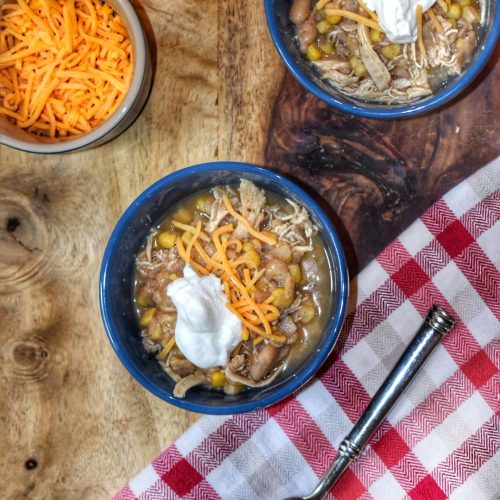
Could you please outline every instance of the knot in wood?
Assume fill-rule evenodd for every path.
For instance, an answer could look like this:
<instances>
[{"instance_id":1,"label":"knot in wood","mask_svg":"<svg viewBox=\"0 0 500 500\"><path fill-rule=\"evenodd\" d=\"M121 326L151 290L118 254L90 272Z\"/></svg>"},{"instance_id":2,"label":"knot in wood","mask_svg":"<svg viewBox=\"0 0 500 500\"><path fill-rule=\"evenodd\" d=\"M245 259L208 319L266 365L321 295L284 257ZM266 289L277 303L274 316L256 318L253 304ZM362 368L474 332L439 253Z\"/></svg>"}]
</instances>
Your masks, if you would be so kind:
<instances>
[{"instance_id":1,"label":"knot in wood","mask_svg":"<svg viewBox=\"0 0 500 500\"><path fill-rule=\"evenodd\" d=\"M30 198L20 193L0 188L0 282L2 282L2 293L9 293L16 292L31 284L47 270L50 257L45 250L50 247L48 232L45 221L40 210L33 206Z\"/></svg>"},{"instance_id":2,"label":"knot in wood","mask_svg":"<svg viewBox=\"0 0 500 500\"><path fill-rule=\"evenodd\" d=\"M2 370L7 377L14 381L26 383L35 382L42 380L48 375L50 368L50 363L52 356L46 341L43 337L35 335L28 338L23 338L19 340L13 340L6 352L7 356L4 359L4 363Z\"/></svg>"}]
</instances>

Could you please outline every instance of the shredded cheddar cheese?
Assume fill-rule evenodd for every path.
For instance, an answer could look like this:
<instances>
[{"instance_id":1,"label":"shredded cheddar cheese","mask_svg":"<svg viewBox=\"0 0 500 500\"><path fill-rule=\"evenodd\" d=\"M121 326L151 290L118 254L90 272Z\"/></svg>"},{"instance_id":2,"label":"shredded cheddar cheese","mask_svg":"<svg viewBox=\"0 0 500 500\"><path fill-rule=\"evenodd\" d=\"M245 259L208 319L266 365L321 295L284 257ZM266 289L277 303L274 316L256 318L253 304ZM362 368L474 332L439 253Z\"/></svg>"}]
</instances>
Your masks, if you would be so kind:
<instances>
[{"instance_id":1,"label":"shredded cheddar cheese","mask_svg":"<svg viewBox=\"0 0 500 500\"><path fill-rule=\"evenodd\" d=\"M379 23L378 18L374 11L373 11L367 7L363 0L358 0L359 5L365 10L376 23Z\"/></svg>"},{"instance_id":2,"label":"shredded cheddar cheese","mask_svg":"<svg viewBox=\"0 0 500 500\"><path fill-rule=\"evenodd\" d=\"M201 221L198 221L195 232L191 238L188 244L186 251L187 258L191 261L191 251L193 247L194 244L200 235L201 233L202 225Z\"/></svg>"},{"instance_id":3,"label":"shredded cheddar cheese","mask_svg":"<svg viewBox=\"0 0 500 500\"><path fill-rule=\"evenodd\" d=\"M277 241L276 237L267 235L261 232L255 230L247 219L246 219L233 208L229 199L225 194L223 200L227 210L233 217L242 223L250 234L256 238L270 245L276 245Z\"/></svg>"},{"instance_id":4,"label":"shredded cheddar cheese","mask_svg":"<svg viewBox=\"0 0 500 500\"><path fill-rule=\"evenodd\" d=\"M261 267L260 258L263 245L275 246L278 241L277 235L267 230L257 230L239 209L234 208L227 195L223 195L222 199L227 211L232 218L232 222L219 226L212 233L205 232L204 216L188 224L179 221L174 218L169 222L176 232L174 243L175 249L183 261L191 266L201 276L215 275L220 279L223 291L228 300L225 306L238 317L242 324L241 337L243 341L250 340L254 342L270 341L276 344L283 344L288 338L278 330L277 321L282 313L284 306L272 303L279 294L267 293L264 299L258 299L262 291L262 286L267 287L268 281L259 282L266 272L266 266ZM248 236L242 239L238 236L240 223L248 230Z\"/></svg>"},{"instance_id":5,"label":"shredded cheddar cheese","mask_svg":"<svg viewBox=\"0 0 500 500\"><path fill-rule=\"evenodd\" d=\"M194 232L186 248L180 236L177 236L175 244L179 256L188 263L201 275L215 274L221 279L224 291L229 300L227 307L242 321L242 340L248 340L250 332L262 338L282 343L287 339L282 335L274 332L270 322L276 320L280 314L280 310L271 304L272 297L261 303L255 302L253 292L257 281L263 276L265 269L258 270L257 266L249 259L242 256L235 259L229 259L227 252L230 247L238 253L242 252L243 245L241 241L231 236L235 229L233 224L227 224L216 229L212 235L212 242L217 250L213 256L209 256L199 241L203 233L201 221L194 227L172 221L173 226L192 232L188 228L192 228ZM257 237L259 236L272 244L277 242L267 234L253 230L252 236ZM228 201L231 211L238 215L236 219L243 222L247 228L248 221L235 211ZM241 278L236 268L243 265Z\"/></svg>"},{"instance_id":6,"label":"shredded cheddar cheese","mask_svg":"<svg viewBox=\"0 0 500 500\"><path fill-rule=\"evenodd\" d=\"M162 360L166 358L171 350L175 344L175 338L173 335L166 344L158 356L158 358Z\"/></svg>"},{"instance_id":7,"label":"shredded cheddar cheese","mask_svg":"<svg viewBox=\"0 0 500 500\"><path fill-rule=\"evenodd\" d=\"M447 1L443 0L436 0L436 3L440 6L444 13L446 13L448 12L448 8L451 3L447 3Z\"/></svg>"},{"instance_id":8,"label":"shredded cheddar cheese","mask_svg":"<svg viewBox=\"0 0 500 500\"><path fill-rule=\"evenodd\" d=\"M330 8L325 8L325 13L330 16L339 16L344 17L365 25L369 27L379 31L383 31L378 23L371 19L366 18L359 14L346 10L342 9Z\"/></svg>"},{"instance_id":9,"label":"shredded cheddar cheese","mask_svg":"<svg viewBox=\"0 0 500 500\"><path fill-rule=\"evenodd\" d=\"M71 137L88 132L98 126L113 114L122 101L131 83L133 70L133 54L131 41L121 19L108 4L97 0L12 0L0 6L0 115L5 115L18 126L33 134L55 138Z\"/></svg>"},{"instance_id":10,"label":"shredded cheddar cheese","mask_svg":"<svg viewBox=\"0 0 500 500\"><path fill-rule=\"evenodd\" d=\"M428 12L429 16L437 31L443 34L444 30L437 17L432 7L428 10Z\"/></svg>"},{"instance_id":11,"label":"shredded cheddar cheese","mask_svg":"<svg viewBox=\"0 0 500 500\"><path fill-rule=\"evenodd\" d=\"M329 0L320 0L316 3L315 8L318 11L324 8L325 5L331 1Z\"/></svg>"},{"instance_id":12,"label":"shredded cheddar cheese","mask_svg":"<svg viewBox=\"0 0 500 500\"><path fill-rule=\"evenodd\" d=\"M417 20L418 38L418 43L420 51L424 60L425 60L426 56L426 52L423 40L423 34L422 27L423 23L422 16L423 18L422 11L422 6L419 4L416 9Z\"/></svg>"},{"instance_id":13,"label":"shredded cheddar cheese","mask_svg":"<svg viewBox=\"0 0 500 500\"><path fill-rule=\"evenodd\" d=\"M171 222L173 226L188 232L195 234L196 232L196 228L188 224L184 224L174 219ZM210 241L210 238L202 231L199 236L205 241Z\"/></svg>"}]
</instances>

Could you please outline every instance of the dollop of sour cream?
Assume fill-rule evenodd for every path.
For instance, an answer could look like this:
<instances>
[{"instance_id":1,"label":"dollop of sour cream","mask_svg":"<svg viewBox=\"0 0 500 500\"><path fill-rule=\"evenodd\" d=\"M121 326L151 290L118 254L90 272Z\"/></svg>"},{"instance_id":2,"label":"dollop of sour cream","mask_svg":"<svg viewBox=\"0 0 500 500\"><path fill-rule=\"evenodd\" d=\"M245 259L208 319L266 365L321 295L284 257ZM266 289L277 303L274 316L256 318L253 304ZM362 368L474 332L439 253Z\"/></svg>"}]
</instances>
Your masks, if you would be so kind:
<instances>
[{"instance_id":1,"label":"dollop of sour cream","mask_svg":"<svg viewBox=\"0 0 500 500\"><path fill-rule=\"evenodd\" d=\"M203 369L227 365L229 352L234 349L241 339L242 324L239 318L226 307L229 298L224 294L221 280L216 275L200 276L187 264L184 268L184 277L178 279L167 285L167 294L172 299L177 311L177 320L175 330L175 336L176 344L184 356L195 365Z\"/></svg>"},{"instance_id":2,"label":"dollop of sour cream","mask_svg":"<svg viewBox=\"0 0 500 500\"><path fill-rule=\"evenodd\" d=\"M417 40L418 33L417 30L417 21L416 10L419 3L422 7L422 12L427 11L435 2L435 0L365 0L366 6L377 13L380 26L391 42L400 44L414 42Z\"/></svg>"}]
</instances>

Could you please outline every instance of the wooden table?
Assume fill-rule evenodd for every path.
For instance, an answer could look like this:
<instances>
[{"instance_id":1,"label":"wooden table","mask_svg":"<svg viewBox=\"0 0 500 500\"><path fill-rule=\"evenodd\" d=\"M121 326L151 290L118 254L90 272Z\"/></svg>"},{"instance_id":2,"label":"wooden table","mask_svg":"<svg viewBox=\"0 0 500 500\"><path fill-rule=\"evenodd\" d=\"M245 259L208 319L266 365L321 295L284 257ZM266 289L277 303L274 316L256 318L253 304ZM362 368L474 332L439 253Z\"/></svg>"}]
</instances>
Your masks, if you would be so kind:
<instances>
[{"instance_id":1,"label":"wooden table","mask_svg":"<svg viewBox=\"0 0 500 500\"><path fill-rule=\"evenodd\" d=\"M107 498L199 418L170 406L150 395L132 379L116 358L105 335L98 308L98 273L104 246L117 218L136 196L158 178L190 164L222 159L252 162L281 170L321 195L344 239L353 275L433 201L466 176L500 154L498 115L500 106L498 51L476 84L458 100L430 116L399 122L360 120L333 110L303 91L283 67L268 35L261 2L219 1L148 0L136 5L149 31L156 67L154 87L149 103L137 122L118 139L95 150L59 156L35 156L0 146L0 493L1 498Z\"/></svg>"}]
</instances>

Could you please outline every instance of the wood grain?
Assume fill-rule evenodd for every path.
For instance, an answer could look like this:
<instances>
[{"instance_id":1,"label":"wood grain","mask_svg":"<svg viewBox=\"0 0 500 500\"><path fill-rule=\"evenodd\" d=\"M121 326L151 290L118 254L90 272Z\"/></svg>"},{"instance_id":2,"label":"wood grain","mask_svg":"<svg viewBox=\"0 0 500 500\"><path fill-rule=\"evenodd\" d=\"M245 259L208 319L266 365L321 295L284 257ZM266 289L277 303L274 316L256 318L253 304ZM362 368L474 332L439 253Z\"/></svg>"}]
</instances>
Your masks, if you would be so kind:
<instances>
[{"instance_id":1,"label":"wood grain","mask_svg":"<svg viewBox=\"0 0 500 500\"><path fill-rule=\"evenodd\" d=\"M321 199L336 221L349 251L351 273L356 274L429 206L459 182L490 161L500 155L500 123L497 117L500 112L500 67L497 63L500 55L498 46L488 65L469 89L457 99L444 107L429 114L411 119L386 121L360 118L342 112L328 106L303 90L292 78L286 78L275 107L266 154L267 165L292 177Z\"/></svg>"},{"instance_id":2,"label":"wood grain","mask_svg":"<svg viewBox=\"0 0 500 500\"><path fill-rule=\"evenodd\" d=\"M155 180L186 165L219 159L255 162L285 171L321 195L352 244L354 260L362 263L443 191L499 152L498 126L491 118L498 110L498 64L469 95L441 112L413 122L380 122L357 120L332 110L303 91L285 71L267 34L262 2L149 0L135 3L149 32L156 68L153 91L144 112L129 130L112 142L92 151L54 156L35 156L0 146L0 498L106 499L180 435L198 416L173 408L150 395L132 379L115 356L103 331L98 305L98 273L103 250L117 218L134 198ZM370 148L372 133L377 139L375 152Z\"/></svg>"}]
</instances>

